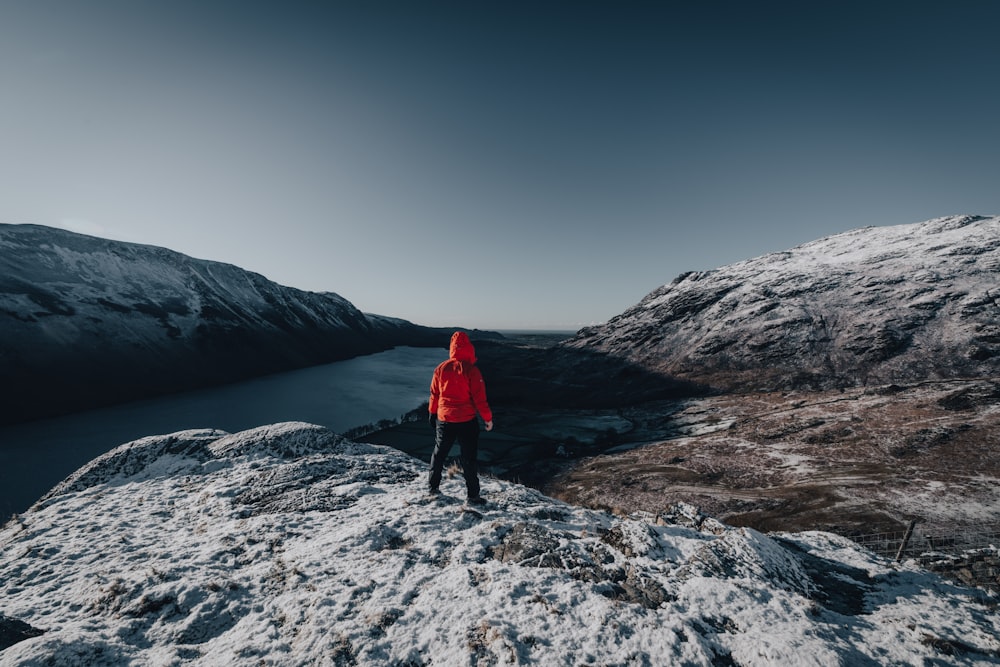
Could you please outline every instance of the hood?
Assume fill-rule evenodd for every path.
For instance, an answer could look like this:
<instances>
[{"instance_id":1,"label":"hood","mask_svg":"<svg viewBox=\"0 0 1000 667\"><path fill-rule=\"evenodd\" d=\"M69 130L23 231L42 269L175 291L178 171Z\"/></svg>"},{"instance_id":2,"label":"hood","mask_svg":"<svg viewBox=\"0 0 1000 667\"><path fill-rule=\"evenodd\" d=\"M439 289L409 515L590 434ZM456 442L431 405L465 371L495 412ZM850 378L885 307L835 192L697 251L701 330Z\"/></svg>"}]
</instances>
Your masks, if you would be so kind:
<instances>
[{"instance_id":1,"label":"hood","mask_svg":"<svg viewBox=\"0 0 1000 667\"><path fill-rule=\"evenodd\" d=\"M475 350L468 336L465 332L459 331L453 334L450 344L449 355L451 359L472 363L476 363Z\"/></svg>"}]
</instances>

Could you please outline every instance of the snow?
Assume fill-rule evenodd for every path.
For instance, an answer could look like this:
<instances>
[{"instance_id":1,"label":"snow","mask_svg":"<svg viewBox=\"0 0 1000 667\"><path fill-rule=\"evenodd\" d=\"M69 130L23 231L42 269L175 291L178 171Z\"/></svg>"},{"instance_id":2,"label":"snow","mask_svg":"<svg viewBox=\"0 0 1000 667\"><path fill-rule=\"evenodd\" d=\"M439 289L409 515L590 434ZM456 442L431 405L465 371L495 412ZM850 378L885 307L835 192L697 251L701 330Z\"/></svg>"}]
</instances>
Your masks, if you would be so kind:
<instances>
[{"instance_id":1,"label":"snow","mask_svg":"<svg viewBox=\"0 0 1000 667\"><path fill-rule=\"evenodd\" d=\"M58 329L43 332L62 342L60 335L116 336L120 343L161 344L168 328L177 339L197 339L206 323L213 318L204 311L216 311L222 321L234 320L271 330L276 327L268 313L277 312L293 326L307 320L310 325L349 329L361 321L369 328L375 326L348 301L334 292L312 293L276 285L262 276L225 263L201 260L159 247L94 238L36 225L0 225L0 249L11 256L2 267L14 277L16 285L30 285L34 291L20 293L20 287L0 295L0 305L15 323L31 323L26 335L38 345L37 321L40 317L60 320ZM51 312L51 307L38 302L39 294L73 305L62 312Z\"/></svg>"},{"instance_id":2,"label":"snow","mask_svg":"<svg viewBox=\"0 0 1000 667\"><path fill-rule=\"evenodd\" d=\"M0 650L0 665L191 664L358 665L659 665L1000 664L1000 622L985 592L959 588L915 567L883 560L832 534L816 533L772 535L727 527L682 505L660 517L612 515L563 504L525 487L491 478L482 481L489 504L478 514L462 511L462 478L446 479L442 501L425 499L425 464L390 448L350 442L317 425L284 422L234 434L206 429L149 437L121 446L80 469L29 510L0 530L0 623L11 618L45 632Z\"/></svg>"},{"instance_id":3,"label":"snow","mask_svg":"<svg viewBox=\"0 0 1000 667\"><path fill-rule=\"evenodd\" d=\"M859 229L812 241L782 252L768 254L708 271L687 273L654 290L638 303L602 325L584 328L563 346L610 354L677 377L724 389L759 390L838 387L913 381L931 378L981 377L995 374L1000 351L995 338L996 276L1000 266L1000 216L956 216L912 224Z\"/></svg>"}]
</instances>

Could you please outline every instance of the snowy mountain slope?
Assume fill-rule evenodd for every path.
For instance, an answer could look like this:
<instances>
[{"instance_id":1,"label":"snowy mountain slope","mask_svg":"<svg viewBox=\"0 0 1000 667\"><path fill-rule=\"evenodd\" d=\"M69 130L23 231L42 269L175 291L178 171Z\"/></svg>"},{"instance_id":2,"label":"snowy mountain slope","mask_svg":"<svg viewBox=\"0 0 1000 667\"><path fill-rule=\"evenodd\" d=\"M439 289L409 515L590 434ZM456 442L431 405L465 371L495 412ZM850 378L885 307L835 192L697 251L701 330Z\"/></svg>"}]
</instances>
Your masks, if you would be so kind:
<instances>
[{"instance_id":1,"label":"snowy mountain slope","mask_svg":"<svg viewBox=\"0 0 1000 667\"><path fill-rule=\"evenodd\" d=\"M647 295L640 303L601 326L583 329L567 346L605 352L675 376L730 389L828 388L929 379L989 376L1000 373L1000 217L956 216L908 225L860 229L710 271L688 273Z\"/></svg>"},{"instance_id":2,"label":"snowy mountain slope","mask_svg":"<svg viewBox=\"0 0 1000 667\"><path fill-rule=\"evenodd\" d=\"M654 665L1000 664L1000 626L995 603L982 592L958 588L913 567L880 560L837 536L821 533L773 535L727 527L684 506L673 507L656 523L575 508L520 486L488 478L483 486L491 501L481 516L461 511L457 501L424 501L424 464L389 448L349 442L318 426L287 422L231 435L205 430L150 437L123 445L83 467L0 533L0 665L202 664L447 665L557 664ZM463 482L452 478L443 489L457 496Z\"/></svg>"},{"instance_id":3,"label":"snowy mountain slope","mask_svg":"<svg viewBox=\"0 0 1000 667\"><path fill-rule=\"evenodd\" d=\"M278 285L261 276L231 265L195 259L166 249L107 240L35 225L0 225L0 375L18 390L0 409L0 423L58 412L338 360L403 344L439 344L440 333L399 320L365 315L344 298L332 293L311 293Z\"/></svg>"}]
</instances>

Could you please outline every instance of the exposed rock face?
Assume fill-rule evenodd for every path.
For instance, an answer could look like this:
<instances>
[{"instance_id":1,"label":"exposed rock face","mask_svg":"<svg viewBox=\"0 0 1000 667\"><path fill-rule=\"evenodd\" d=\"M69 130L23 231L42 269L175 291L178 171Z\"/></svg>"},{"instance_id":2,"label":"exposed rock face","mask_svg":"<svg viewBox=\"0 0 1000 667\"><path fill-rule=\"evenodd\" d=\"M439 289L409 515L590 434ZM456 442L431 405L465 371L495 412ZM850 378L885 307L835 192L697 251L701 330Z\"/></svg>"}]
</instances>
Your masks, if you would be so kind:
<instances>
[{"instance_id":1,"label":"exposed rock face","mask_svg":"<svg viewBox=\"0 0 1000 667\"><path fill-rule=\"evenodd\" d=\"M12 619L0 614L0 651L1 651L21 641L42 635L44 631L34 628L26 623L16 619Z\"/></svg>"},{"instance_id":2,"label":"exposed rock face","mask_svg":"<svg viewBox=\"0 0 1000 667\"><path fill-rule=\"evenodd\" d=\"M0 408L0 423L25 419L338 360L382 350L397 344L425 344L446 336L401 320L365 315L338 294L307 292L278 285L262 276L231 265L195 259L166 249L100 239L35 225L0 225L0 370L9 398Z\"/></svg>"},{"instance_id":3,"label":"exposed rock face","mask_svg":"<svg viewBox=\"0 0 1000 667\"><path fill-rule=\"evenodd\" d=\"M649 294L638 304L603 325L585 329L565 344L571 347L604 352L650 369L725 389L832 388L913 380L988 376L1000 372L1000 217L961 216L937 219L918 224L859 229L710 271L687 273Z\"/></svg>"}]
</instances>

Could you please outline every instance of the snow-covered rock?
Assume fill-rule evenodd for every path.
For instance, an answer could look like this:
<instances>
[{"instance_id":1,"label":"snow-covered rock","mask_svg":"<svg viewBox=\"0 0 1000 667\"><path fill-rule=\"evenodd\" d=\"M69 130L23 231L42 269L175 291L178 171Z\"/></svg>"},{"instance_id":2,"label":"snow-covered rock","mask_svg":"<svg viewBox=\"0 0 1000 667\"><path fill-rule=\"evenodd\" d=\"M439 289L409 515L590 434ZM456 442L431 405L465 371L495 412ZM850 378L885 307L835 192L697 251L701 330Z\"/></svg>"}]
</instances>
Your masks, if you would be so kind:
<instances>
[{"instance_id":1,"label":"snow-covered rock","mask_svg":"<svg viewBox=\"0 0 1000 667\"><path fill-rule=\"evenodd\" d=\"M338 294L308 292L278 285L262 276L227 264L195 259L164 248L112 241L36 225L0 225L0 373L10 391L0 408L1 423L328 362L386 349L399 344L446 344L446 335L401 320L364 314Z\"/></svg>"},{"instance_id":2,"label":"snow-covered rock","mask_svg":"<svg viewBox=\"0 0 1000 667\"><path fill-rule=\"evenodd\" d=\"M668 508L658 517L624 517L569 506L513 483L484 479L489 505L475 513L461 508L462 479L445 479L443 501L425 499L425 464L387 447L352 443L318 426L287 422L235 434L201 430L149 437L121 446L80 469L0 533L0 665L109 665L113 664L290 665L663 665L1000 664L1000 625L994 601L983 592L955 587L909 563L900 565L877 558L842 538L824 533L766 535L705 519L689 506Z\"/></svg>"},{"instance_id":3,"label":"snow-covered rock","mask_svg":"<svg viewBox=\"0 0 1000 667\"><path fill-rule=\"evenodd\" d=\"M689 272L648 294L641 302L605 324L584 329L566 345L573 348L604 352L677 377L731 389L828 388L930 379L990 376L1000 373L1000 217L956 216L916 224L858 229L710 271Z\"/></svg>"}]
</instances>

